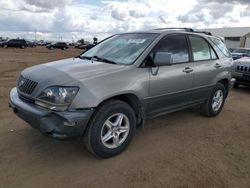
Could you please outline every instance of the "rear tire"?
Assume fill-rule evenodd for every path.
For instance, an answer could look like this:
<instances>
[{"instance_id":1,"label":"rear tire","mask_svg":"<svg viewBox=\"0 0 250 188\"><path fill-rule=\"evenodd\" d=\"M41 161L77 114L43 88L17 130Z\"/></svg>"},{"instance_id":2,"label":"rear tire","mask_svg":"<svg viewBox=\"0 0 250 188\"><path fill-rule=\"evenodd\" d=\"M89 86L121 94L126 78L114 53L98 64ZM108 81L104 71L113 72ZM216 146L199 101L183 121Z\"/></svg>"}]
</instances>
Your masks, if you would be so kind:
<instances>
[{"instance_id":1,"label":"rear tire","mask_svg":"<svg viewBox=\"0 0 250 188\"><path fill-rule=\"evenodd\" d=\"M201 106L201 110L204 115L208 117L213 117L218 115L221 111L224 105L225 100L227 91L226 90L224 85L220 83L217 83L214 88L212 92L210 93L209 97Z\"/></svg>"},{"instance_id":2,"label":"rear tire","mask_svg":"<svg viewBox=\"0 0 250 188\"><path fill-rule=\"evenodd\" d=\"M3 45L3 48L7 48L8 46L7 45Z\"/></svg>"},{"instance_id":3,"label":"rear tire","mask_svg":"<svg viewBox=\"0 0 250 188\"><path fill-rule=\"evenodd\" d=\"M132 140L134 136L136 129L136 117L134 112L132 108L126 103L122 101L116 100L111 100L104 103L98 107L96 111L91 119L87 129L84 136L84 141L85 145L89 152L97 156L102 158L106 158L114 156L124 151L129 144Z\"/></svg>"}]
</instances>

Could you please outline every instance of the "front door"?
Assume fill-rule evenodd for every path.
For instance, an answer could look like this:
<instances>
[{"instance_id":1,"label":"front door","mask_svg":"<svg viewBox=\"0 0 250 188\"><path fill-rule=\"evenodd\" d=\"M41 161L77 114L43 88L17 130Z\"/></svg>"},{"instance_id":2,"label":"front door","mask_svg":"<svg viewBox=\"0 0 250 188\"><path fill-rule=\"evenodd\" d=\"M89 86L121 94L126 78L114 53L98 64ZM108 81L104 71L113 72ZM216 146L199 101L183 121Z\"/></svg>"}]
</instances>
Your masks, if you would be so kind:
<instances>
[{"instance_id":1,"label":"front door","mask_svg":"<svg viewBox=\"0 0 250 188\"><path fill-rule=\"evenodd\" d=\"M150 75L150 86L149 97L147 100L148 105L147 112L149 116L153 116L162 113L176 109L189 104L193 102L192 93L194 76L193 67L193 63L190 61L188 45L186 36L178 34L179 35L171 35L161 40L152 53L159 52L164 52L172 54L173 60L173 64L169 65L157 67L151 67L152 71Z\"/></svg>"}]
</instances>

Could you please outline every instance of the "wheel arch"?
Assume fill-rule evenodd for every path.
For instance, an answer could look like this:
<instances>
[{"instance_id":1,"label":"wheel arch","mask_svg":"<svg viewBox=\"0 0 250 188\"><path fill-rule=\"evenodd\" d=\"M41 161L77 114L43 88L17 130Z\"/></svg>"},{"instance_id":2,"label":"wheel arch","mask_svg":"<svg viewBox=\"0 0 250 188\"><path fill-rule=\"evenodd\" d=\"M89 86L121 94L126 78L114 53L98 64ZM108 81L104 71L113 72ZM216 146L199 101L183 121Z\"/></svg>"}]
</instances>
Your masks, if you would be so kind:
<instances>
[{"instance_id":1,"label":"wheel arch","mask_svg":"<svg viewBox=\"0 0 250 188\"><path fill-rule=\"evenodd\" d=\"M226 98L228 95L229 87L230 81L226 78L224 78L220 80L216 83L220 83L225 87L226 91Z\"/></svg>"},{"instance_id":2,"label":"wheel arch","mask_svg":"<svg viewBox=\"0 0 250 188\"><path fill-rule=\"evenodd\" d=\"M145 106L142 101L141 101L137 95L131 93L127 93L125 94L121 94L114 96L108 98L102 101L97 107L104 103L108 102L110 100L119 100L124 102L128 104L134 111L136 115L137 121L137 126L139 127L144 125L145 115Z\"/></svg>"},{"instance_id":3,"label":"wheel arch","mask_svg":"<svg viewBox=\"0 0 250 188\"><path fill-rule=\"evenodd\" d=\"M213 81L212 81L214 85L218 83L220 83L225 87L226 91L226 96L227 98L229 87L230 89L230 81L232 77L231 72L229 71L223 71L221 72L214 77Z\"/></svg>"}]
</instances>

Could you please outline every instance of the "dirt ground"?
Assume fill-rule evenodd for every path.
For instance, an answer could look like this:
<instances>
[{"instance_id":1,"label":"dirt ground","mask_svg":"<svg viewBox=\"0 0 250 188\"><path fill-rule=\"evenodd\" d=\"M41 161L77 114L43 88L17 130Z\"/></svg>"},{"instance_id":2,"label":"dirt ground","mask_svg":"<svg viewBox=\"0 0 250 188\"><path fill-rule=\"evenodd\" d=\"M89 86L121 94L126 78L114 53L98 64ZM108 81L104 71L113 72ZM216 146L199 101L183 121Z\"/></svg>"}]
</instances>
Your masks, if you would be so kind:
<instances>
[{"instance_id":1,"label":"dirt ground","mask_svg":"<svg viewBox=\"0 0 250 188\"><path fill-rule=\"evenodd\" d=\"M250 187L250 88L241 88L232 90L227 100L223 111L217 118L207 118L201 115L197 109L191 109L163 116L147 122L146 127L138 132L128 149L118 156L106 160L98 159L87 153L83 146L81 139L74 139L66 141L57 141L44 136L17 117L13 113L8 107L8 98L10 89L15 86L16 78L20 71L27 67L37 64L74 56L80 53L80 50L72 49L65 51L58 50L50 51L42 47L26 49L0 49L0 188L16 187L20 188L57 187L63 188L84 187L151 187L178 187L182 188L195 187Z\"/></svg>"}]
</instances>

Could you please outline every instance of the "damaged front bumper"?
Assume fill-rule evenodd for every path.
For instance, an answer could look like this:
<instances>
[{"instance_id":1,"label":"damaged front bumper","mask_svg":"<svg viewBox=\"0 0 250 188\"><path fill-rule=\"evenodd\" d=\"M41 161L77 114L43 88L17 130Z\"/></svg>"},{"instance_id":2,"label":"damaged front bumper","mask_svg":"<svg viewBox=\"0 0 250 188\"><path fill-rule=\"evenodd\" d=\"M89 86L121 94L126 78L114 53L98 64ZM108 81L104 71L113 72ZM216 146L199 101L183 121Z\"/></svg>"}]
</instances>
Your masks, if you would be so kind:
<instances>
[{"instance_id":1,"label":"damaged front bumper","mask_svg":"<svg viewBox=\"0 0 250 188\"><path fill-rule=\"evenodd\" d=\"M13 88L10 93L10 97L9 106L14 110L12 111L22 119L28 123L34 128L38 130L44 134L57 139L63 139L69 137L82 136L87 126L89 120L94 111L94 109L83 110L69 111L60 112L52 111L48 109L41 107L31 102L25 101L18 96L17 88Z\"/></svg>"}]
</instances>

